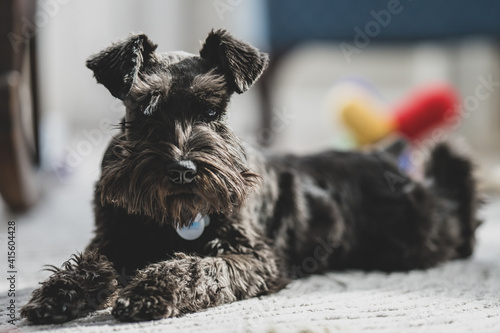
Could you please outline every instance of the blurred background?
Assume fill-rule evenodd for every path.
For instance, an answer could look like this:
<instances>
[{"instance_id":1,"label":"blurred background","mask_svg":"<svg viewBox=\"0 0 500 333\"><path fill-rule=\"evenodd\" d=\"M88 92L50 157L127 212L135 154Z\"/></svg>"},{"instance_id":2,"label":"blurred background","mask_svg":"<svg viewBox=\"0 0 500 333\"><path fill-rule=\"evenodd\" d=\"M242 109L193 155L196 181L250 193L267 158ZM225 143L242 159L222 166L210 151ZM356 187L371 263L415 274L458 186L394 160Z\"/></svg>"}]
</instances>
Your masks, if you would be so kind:
<instances>
[{"instance_id":1,"label":"blurred background","mask_svg":"<svg viewBox=\"0 0 500 333\"><path fill-rule=\"evenodd\" d=\"M243 95L234 96L230 108L230 121L236 132L247 142L273 149L303 153L327 148L346 149L363 148L356 133L341 117L349 100L363 101L356 114L388 132L376 135L377 139L397 133L397 128L382 126L394 117L398 106L411 99L421 89L440 82L456 92L457 110L452 122L440 126L439 139L451 138L456 141L476 159L485 189L490 193L500 192L500 19L500 3L495 1L437 1L386 0L382 1L218 0L38 0L4 0L0 6L1 24L1 97L0 188L3 199L0 208L3 221L16 220L25 243L47 244L58 241L60 247L20 247L20 260L26 263L26 272L19 282L28 284L40 278L38 269L51 257L55 263L68 257L71 252L83 249L91 234L93 220L91 204L92 188L99 175L99 163L106 145L124 113L122 105L101 85L96 84L91 71L84 66L86 58L133 32L144 32L159 46L158 51L182 50L196 54L210 29L225 28L239 38L270 54L272 63L259 83ZM431 145L437 139L428 133L415 142L415 147Z\"/></svg>"}]
</instances>

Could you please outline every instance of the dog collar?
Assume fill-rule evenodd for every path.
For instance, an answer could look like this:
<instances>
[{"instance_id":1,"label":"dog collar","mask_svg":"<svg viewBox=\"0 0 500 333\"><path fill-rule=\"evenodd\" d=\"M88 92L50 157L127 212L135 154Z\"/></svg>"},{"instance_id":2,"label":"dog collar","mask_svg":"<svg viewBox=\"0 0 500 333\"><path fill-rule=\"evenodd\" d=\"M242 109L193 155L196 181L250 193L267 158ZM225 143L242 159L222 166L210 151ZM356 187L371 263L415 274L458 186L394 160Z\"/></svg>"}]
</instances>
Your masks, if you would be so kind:
<instances>
[{"instance_id":1,"label":"dog collar","mask_svg":"<svg viewBox=\"0 0 500 333\"><path fill-rule=\"evenodd\" d=\"M210 223L210 218L207 214L203 216L199 213L189 227L184 227L175 229L180 237L186 240L195 240L199 238L203 234L204 230Z\"/></svg>"}]
</instances>

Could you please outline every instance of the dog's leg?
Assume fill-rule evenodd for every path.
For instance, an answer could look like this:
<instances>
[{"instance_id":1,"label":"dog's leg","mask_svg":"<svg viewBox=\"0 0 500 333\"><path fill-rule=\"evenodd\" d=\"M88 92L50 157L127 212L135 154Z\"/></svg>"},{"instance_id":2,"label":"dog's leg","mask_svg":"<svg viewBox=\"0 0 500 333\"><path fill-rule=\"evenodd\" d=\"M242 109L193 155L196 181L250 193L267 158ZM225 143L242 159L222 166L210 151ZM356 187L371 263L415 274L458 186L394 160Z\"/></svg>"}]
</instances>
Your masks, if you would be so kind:
<instances>
[{"instance_id":1,"label":"dog's leg","mask_svg":"<svg viewBox=\"0 0 500 333\"><path fill-rule=\"evenodd\" d=\"M279 278L276 263L268 258L275 258L271 251L249 254L229 254L212 257L189 256L178 253L174 259L150 265L139 272L131 283L121 291L112 312L115 317L122 321L140 321L171 317L238 300L277 291L286 285L285 280Z\"/></svg>"},{"instance_id":2,"label":"dog's leg","mask_svg":"<svg viewBox=\"0 0 500 333\"><path fill-rule=\"evenodd\" d=\"M430 160L426 167L426 175L430 182L432 190L441 196L453 202L456 207L451 212L439 235L441 240L449 236L450 231L459 229L459 245L455 248L457 258L465 258L470 256L473 252L475 241L475 232L481 222L476 215L476 213L481 204L481 200L477 190L477 185L474 176L474 167L471 161L466 157L454 151L449 145L443 143L436 146L432 152Z\"/></svg>"},{"instance_id":3,"label":"dog's leg","mask_svg":"<svg viewBox=\"0 0 500 333\"><path fill-rule=\"evenodd\" d=\"M103 306L117 288L117 273L105 256L99 254L97 250L93 250L74 256L62 265L63 268L51 267L52 274L49 279L42 283L42 286L34 291L30 300L21 310L21 316L28 319L32 323L36 324L59 323L68 321L85 315Z\"/></svg>"}]
</instances>

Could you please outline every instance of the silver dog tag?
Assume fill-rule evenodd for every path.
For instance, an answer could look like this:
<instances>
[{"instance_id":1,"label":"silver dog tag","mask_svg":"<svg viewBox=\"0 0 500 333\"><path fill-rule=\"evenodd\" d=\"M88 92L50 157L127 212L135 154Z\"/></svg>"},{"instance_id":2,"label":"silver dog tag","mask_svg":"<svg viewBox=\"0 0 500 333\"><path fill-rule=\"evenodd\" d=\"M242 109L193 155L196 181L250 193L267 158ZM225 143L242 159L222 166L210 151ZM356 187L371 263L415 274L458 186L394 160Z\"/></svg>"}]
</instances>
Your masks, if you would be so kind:
<instances>
[{"instance_id":1,"label":"silver dog tag","mask_svg":"<svg viewBox=\"0 0 500 333\"><path fill-rule=\"evenodd\" d=\"M199 238L203 234L205 227L209 225L210 219L208 215L202 216L198 214L195 219L189 227L184 227L175 229L180 237L186 240L194 240Z\"/></svg>"}]
</instances>

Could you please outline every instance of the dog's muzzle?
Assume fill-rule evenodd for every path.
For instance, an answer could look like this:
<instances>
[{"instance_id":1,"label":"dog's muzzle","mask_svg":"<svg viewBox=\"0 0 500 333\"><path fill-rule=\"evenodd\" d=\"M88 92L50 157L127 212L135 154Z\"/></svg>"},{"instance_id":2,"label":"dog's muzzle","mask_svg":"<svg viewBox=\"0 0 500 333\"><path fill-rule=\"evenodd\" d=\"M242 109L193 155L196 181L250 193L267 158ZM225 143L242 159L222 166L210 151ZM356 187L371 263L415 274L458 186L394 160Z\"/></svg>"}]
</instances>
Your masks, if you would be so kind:
<instances>
[{"instance_id":1,"label":"dog's muzzle","mask_svg":"<svg viewBox=\"0 0 500 333\"><path fill-rule=\"evenodd\" d=\"M194 162L187 160L181 160L183 161L173 162L167 165L167 176L173 183L178 184L186 184L190 183L195 179L197 172L197 168Z\"/></svg>"}]
</instances>

